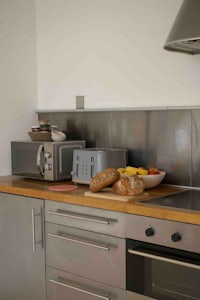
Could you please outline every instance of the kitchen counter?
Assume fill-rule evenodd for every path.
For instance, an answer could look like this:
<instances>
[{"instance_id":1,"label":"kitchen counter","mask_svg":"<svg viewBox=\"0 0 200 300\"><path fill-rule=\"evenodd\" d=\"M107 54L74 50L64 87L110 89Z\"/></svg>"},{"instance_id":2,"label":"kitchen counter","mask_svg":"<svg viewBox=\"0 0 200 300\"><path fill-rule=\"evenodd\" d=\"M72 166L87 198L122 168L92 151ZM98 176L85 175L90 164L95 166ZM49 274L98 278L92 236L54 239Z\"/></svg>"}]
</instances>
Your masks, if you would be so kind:
<instances>
[{"instance_id":1,"label":"kitchen counter","mask_svg":"<svg viewBox=\"0 0 200 300\"><path fill-rule=\"evenodd\" d=\"M127 213L152 217L183 222L200 225L200 212L190 211L183 211L185 210L163 207L157 207L149 205L147 206L142 204L137 200L125 201L102 199L94 197L90 197L84 196L85 192L89 190L87 185L78 185L79 188L70 192L55 192L49 190L49 186L57 184L73 184L69 181L59 182L48 182L39 180L23 179L16 176L0 176L0 192L1 192L30 197L43 199L44 200L50 200L68 203L86 206L97 208L110 210ZM185 189L177 187L165 185L161 185L153 189L145 190L147 194L146 199L172 194Z\"/></svg>"}]
</instances>

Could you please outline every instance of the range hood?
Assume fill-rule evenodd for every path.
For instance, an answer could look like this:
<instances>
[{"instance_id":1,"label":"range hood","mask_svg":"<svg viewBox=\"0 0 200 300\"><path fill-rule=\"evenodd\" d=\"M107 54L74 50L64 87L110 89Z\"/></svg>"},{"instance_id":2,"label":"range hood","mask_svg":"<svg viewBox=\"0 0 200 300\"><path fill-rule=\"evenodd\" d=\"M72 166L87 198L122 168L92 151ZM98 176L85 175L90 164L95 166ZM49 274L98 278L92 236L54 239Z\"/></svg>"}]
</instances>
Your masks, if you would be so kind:
<instances>
[{"instance_id":1,"label":"range hood","mask_svg":"<svg viewBox=\"0 0 200 300\"><path fill-rule=\"evenodd\" d=\"M176 18L163 48L170 51L180 52L190 54L200 54L200 0L184 0Z\"/></svg>"}]
</instances>

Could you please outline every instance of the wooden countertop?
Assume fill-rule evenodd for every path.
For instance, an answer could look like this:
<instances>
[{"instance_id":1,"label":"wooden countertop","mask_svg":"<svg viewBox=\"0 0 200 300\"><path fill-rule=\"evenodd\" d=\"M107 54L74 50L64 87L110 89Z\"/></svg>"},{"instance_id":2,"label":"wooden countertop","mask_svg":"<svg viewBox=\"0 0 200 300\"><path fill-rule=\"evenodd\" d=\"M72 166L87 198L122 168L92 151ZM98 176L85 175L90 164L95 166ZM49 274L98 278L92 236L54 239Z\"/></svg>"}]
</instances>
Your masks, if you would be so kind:
<instances>
[{"instance_id":1,"label":"wooden countertop","mask_svg":"<svg viewBox=\"0 0 200 300\"><path fill-rule=\"evenodd\" d=\"M72 184L70 181L58 182L57 183L38 180L27 179L23 179L16 176L0 176L0 192L31 197L68 203L98 208L146 216L183 222L200 225L200 212L196 212L186 211L179 209L164 208L141 204L138 200L124 201L103 199L85 196L84 193L89 190L87 185L78 185L79 188L70 192L55 192L49 190L49 186L57 184ZM171 194L184 189L182 188L165 185L161 185L153 189L145 190L148 194L147 199Z\"/></svg>"}]
</instances>

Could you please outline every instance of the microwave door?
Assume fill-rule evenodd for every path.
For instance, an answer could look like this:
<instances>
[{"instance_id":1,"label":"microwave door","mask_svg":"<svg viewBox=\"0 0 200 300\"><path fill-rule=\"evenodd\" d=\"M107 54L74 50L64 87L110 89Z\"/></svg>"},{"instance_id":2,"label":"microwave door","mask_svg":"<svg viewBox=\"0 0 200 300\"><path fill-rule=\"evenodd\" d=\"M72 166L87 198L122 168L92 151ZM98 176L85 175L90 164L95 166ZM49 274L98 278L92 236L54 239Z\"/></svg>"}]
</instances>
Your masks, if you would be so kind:
<instances>
[{"instance_id":1,"label":"microwave door","mask_svg":"<svg viewBox=\"0 0 200 300\"><path fill-rule=\"evenodd\" d=\"M73 144L71 145L63 145L59 148L59 152L58 169L58 176L61 178L59 179L66 178L71 178L72 167L73 161L73 150L78 149L82 149L82 145Z\"/></svg>"},{"instance_id":2,"label":"microwave door","mask_svg":"<svg viewBox=\"0 0 200 300\"><path fill-rule=\"evenodd\" d=\"M44 179L43 173L44 167L44 158L43 143L33 142L28 143L26 142L14 142L11 149L12 151L12 173L13 175L22 176L28 178ZM40 167L38 167L39 161L40 163Z\"/></svg>"}]
</instances>

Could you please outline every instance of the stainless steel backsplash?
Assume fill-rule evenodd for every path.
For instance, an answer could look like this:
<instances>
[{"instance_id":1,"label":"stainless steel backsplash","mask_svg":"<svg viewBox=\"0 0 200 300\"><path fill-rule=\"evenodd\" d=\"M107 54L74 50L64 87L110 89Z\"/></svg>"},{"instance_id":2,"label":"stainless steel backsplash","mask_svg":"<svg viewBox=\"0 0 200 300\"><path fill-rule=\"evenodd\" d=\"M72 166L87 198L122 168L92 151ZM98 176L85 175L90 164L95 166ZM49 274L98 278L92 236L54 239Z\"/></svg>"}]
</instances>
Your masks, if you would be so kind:
<instances>
[{"instance_id":1,"label":"stainless steel backsplash","mask_svg":"<svg viewBox=\"0 0 200 300\"><path fill-rule=\"evenodd\" d=\"M143 166L147 168L154 166L166 171L167 173L164 183L187 186L200 187L200 110L186 109L178 110L151 110L147 111L143 110L139 111L135 110L125 111L94 111L60 112L38 113L38 119L49 119L51 123L58 125L60 130L66 133L68 139L85 139L88 147L103 147L124 148L128 150L128 164L136 167Z\"/></svg>"}]
</instances>

